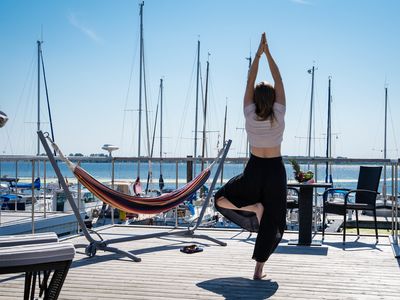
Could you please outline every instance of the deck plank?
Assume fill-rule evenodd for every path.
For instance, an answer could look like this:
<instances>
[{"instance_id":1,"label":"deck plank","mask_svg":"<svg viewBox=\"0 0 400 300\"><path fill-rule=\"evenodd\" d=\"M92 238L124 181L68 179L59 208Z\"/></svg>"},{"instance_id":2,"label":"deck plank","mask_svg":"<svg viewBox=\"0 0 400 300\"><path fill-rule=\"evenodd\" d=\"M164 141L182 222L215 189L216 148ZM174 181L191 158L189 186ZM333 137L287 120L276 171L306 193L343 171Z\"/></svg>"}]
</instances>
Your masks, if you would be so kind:
<instances>
[{"instance_id":1,"label":"deck plank","mask_svg":"<svg viewBox=\"0 0 400 300\"><path fill-rule=\"evenodd\" d=\"M309 247L287 246L288 240L296 237L296 233L285 233L284 238L276 251L264 267L267 274L266 280L252 281L254 263L251 259L255 236L236 230L201 230L201 232L229 243L226 248L205 240L171 236L128 242L112 245L132 253L142 258L142 262L136 263L119 255L101 251L93 258L86 257L82 248L78 250L60 295L59 299L265 299L395 299L400 297L400 273L399 262L394 257L387 237L380 237L379 244L375 245L375 237L362 236L357 241L355 236L348 236L344 249L341 235L333 234L326 235L324 244L319 247ZM13 275L0 275L0 299L22 299L24 277ZM101 231L104 239L140 234L152 233L167 230L162 228L139 226L122 227L116 226ZM203 252L188 255L180 252L180 247L195 242L204 248ZM74 243L86 242L83 237L69 239Z\"/></svg>"}]
</instances>

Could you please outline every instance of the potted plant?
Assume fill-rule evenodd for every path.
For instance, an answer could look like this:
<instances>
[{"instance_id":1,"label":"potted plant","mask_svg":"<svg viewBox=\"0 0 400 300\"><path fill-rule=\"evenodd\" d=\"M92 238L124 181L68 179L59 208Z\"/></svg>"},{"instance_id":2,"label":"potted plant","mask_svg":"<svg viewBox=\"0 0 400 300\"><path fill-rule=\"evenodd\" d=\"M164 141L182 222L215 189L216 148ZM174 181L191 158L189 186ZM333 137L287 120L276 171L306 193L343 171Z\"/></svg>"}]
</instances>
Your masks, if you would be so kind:
<instances>
[{"instance_id":1,"label":"potted plant","mask_svg":"<svg viewBox=\"0 0 400 300\"><path fill-rule=\"evenodd\" d=\"M310 181L312 178L313 180L314 173L311 171L305 171L307 172L301 171L300 166L296 160L292 159L289 160L293 168L294 172L295 180L299 182L300 183Z\"/></svg>"}]
</instances>

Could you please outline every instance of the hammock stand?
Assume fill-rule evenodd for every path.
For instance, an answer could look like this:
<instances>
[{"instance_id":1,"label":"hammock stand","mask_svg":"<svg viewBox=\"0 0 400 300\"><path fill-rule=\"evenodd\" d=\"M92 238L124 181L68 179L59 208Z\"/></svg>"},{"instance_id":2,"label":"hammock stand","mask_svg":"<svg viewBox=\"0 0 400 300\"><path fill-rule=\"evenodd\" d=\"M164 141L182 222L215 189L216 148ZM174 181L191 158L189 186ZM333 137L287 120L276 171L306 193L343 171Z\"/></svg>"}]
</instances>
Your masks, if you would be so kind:
<instances>
[{"instance_id":1,"label":"hammock stand","mask_svg":"<svg viewBox=\"0 0 400 300\"><path fill-rule=\"evenodd\" d=\"M221 149L213 163L218 163L218 166L209 189L196 223L192 228L190 224L187 229L181 230L175 230L170 231L119 238L104 240L98 232L91 230L90 233L83 219L61 172L54 156L45 138L49 140L53 148L61 154L61 153L56 144L50 139L48 135L46 137L40 129L37 133L51 164L64 191L84 236L87 240L89 244L76 244L75 248L85 248L85 252L87 256L92 257L96 255L97 250L101 250L110 252L120 254L129 258L136 262L140 262L142 259L127 251L121 250L115 247L109 247L110 244L153 238L157 238L167 236L180 236L204 239L214 242L219 245L224 246L228 245L224 242L203 234L195 234L195 230L200 226L214 189L231 144L231 140L227 141L223 149ZM91 232L95 234L101 240L98 240L92 237Z\"/></svg>"}]
</instances>

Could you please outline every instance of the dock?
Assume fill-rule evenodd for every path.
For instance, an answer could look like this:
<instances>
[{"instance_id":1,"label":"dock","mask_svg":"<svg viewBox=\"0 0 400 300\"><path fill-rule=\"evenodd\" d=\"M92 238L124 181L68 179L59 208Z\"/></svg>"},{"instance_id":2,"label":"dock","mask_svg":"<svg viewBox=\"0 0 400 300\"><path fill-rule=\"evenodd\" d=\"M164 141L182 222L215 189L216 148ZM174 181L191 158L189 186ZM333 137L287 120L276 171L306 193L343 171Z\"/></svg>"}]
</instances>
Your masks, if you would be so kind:
<instances>
[{"instance_id":1,"label":"dock","mask_svg":"<svg viewBox=\"0 0 400 300\"><path fill-rule=\"evenodd\" d=\"M44 218L43 213L36 213L34 219L34 233L43 232L47 232L51 231L56 233L59 236L69 235L77 232L78 227L75 215L71 212L48 212ZM32 233L32 213L29 211L0 211L0 235L6 235L25 234ZM84 213L82 213L82 217L84 217Z\"/></svg>"},{"instance_id":2,"label":"dock","mask_svg":"<svg viewBox=\"0 0 400 300\"><path fill-rule=\"evenodd\" d=\"M169 236L115 244L113 246L126 250L141 258L142 262L136 262L116 254L100 251L92 258L85 256L83 247L78 249L60 295L59 299L256 299L400 299L400 261L393 256L388 236L380 236L379 243L375 245L375 237L347 235L347 242L343 246L341 234L327 234L323 246L289 246L287 241L297 237L297 232L286 232L281 243L265 265L266 279L257 281L252 280L254 262L251 258L256 235L234 229L200 229L195 233L203 233L228 243L225 247L206 240ZM98 230L104 239L160 232L173 229L156 226L107 226ZM22 299L24 279L22 274L0 275L0 300ZM201 253L187 254L180 252L181 247L195 243L204 249ZM63 239L76 244L86 243L85 239L80 236Z\"/></svg>"}]
</instances>

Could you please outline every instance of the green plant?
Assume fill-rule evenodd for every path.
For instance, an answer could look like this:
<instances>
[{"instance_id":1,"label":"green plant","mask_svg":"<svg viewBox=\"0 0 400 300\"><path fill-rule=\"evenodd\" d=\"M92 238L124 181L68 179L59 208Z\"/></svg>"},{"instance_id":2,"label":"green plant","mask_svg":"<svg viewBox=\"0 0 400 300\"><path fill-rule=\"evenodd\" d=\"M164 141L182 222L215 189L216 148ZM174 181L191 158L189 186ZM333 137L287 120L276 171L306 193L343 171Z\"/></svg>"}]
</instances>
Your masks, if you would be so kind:
<instances>
[{"instance_id":1,"label":"green plant","mask_svg":"<svg viewBox=\"0 0 400 300\"><path fill-rule=\"evenodd\" d=\"M314 175L312 171L309 171L305 172L301 171L300 166L296 160L292 159L289 160L293 168L295 177L295 179L299 182L304 182L308 181L312 179Z\"/></svg>"}]
</instances>

